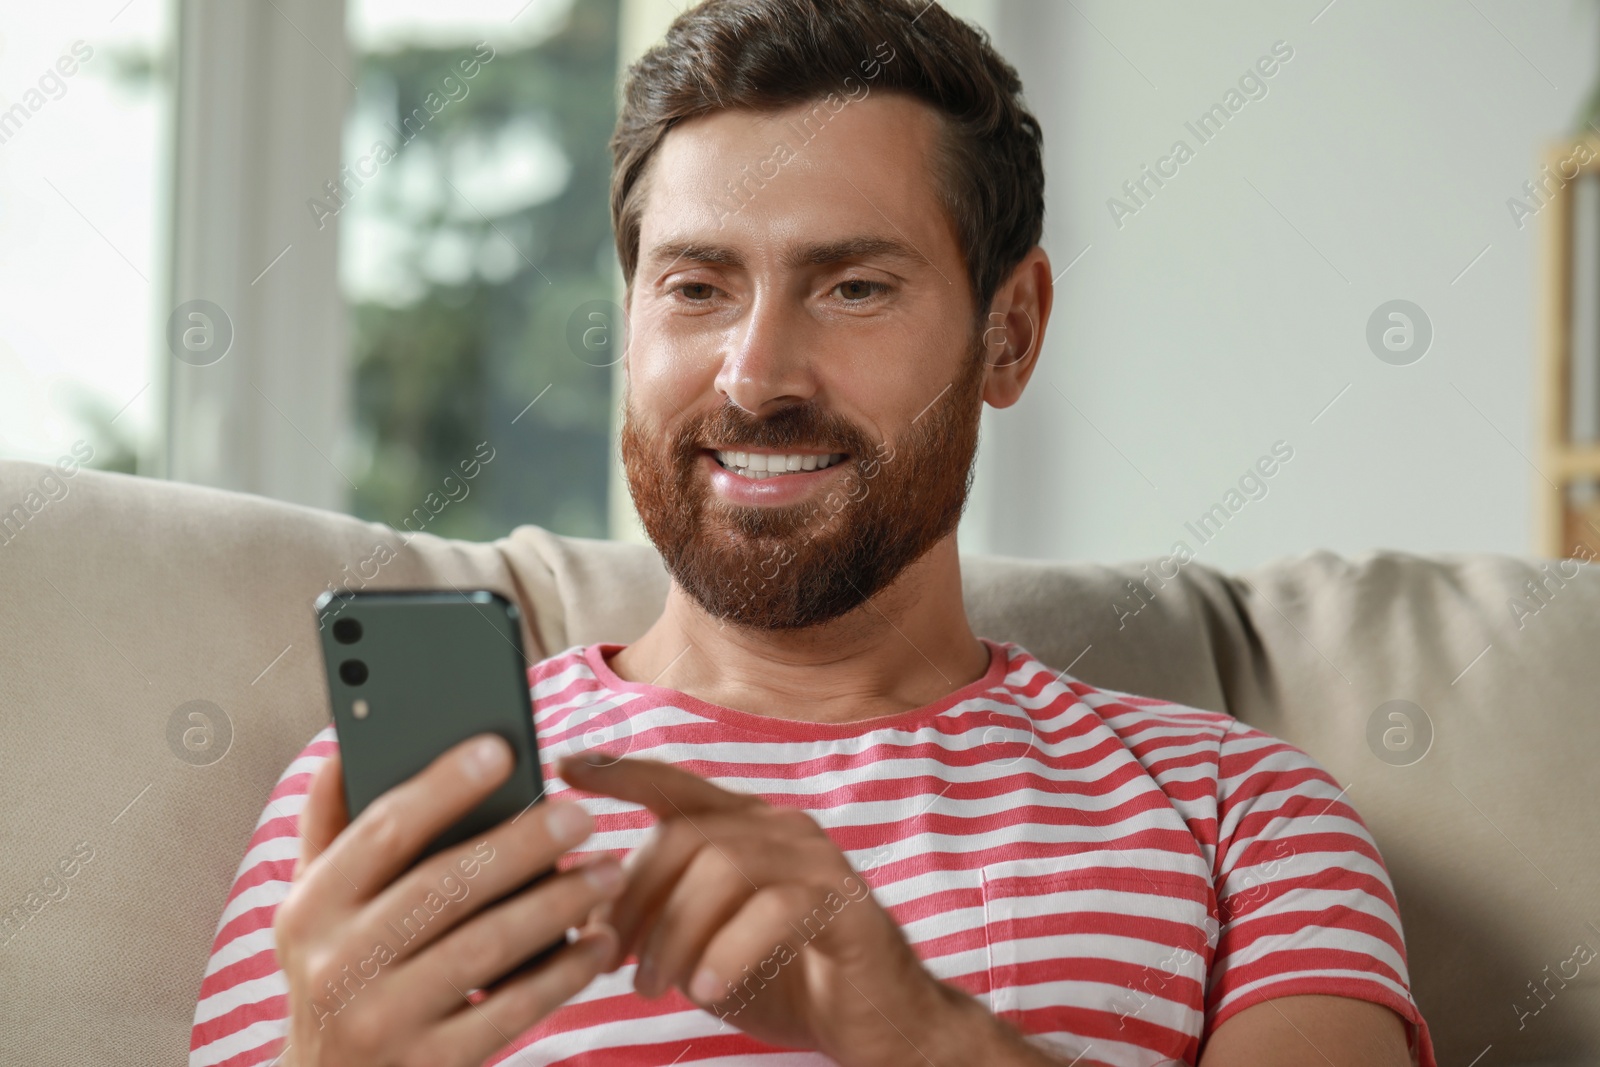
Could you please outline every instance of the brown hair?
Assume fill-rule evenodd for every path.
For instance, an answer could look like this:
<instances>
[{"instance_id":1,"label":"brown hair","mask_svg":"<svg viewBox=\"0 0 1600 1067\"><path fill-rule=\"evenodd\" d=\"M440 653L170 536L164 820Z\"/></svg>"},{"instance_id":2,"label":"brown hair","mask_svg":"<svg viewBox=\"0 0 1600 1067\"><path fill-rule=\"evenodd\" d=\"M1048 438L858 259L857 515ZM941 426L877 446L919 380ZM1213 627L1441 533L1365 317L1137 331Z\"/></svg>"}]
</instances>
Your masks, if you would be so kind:
<instances>
[{"instance_id":1,"label":"brown hair","mask_svg":"<svg viewBox=\"0 0 1600 1067\"><path fill-rule=\"evenodd\" d=\"M611 217L623 275L631 289L638 258L643 182L650 160L670 129L679 122L716 111L735 109L770 111L818 99L867 80L875 90L903 92L934 107L946 119L939 160L942 199L960 237L980 324L998 287L1040 239L1043 227L1044 187L1041 126L1023 104L1018 72L993 49L985 32L926 0L706 0L675 18L665 38L629 68L612 143Z\"/></svg>"}]
</instances>

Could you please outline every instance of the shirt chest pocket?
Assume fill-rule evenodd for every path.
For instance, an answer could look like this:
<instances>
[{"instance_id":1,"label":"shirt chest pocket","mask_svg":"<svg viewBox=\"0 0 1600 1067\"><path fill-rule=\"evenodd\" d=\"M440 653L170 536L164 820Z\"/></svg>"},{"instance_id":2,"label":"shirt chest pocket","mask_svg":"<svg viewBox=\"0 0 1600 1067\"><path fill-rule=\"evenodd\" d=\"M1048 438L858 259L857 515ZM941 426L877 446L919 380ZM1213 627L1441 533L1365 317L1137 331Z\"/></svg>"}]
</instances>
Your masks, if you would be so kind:
<instances>
[{"instance_id":1,"label":"shirt chest pocket","mask_svg":"<svg viewBox=\"0 0 1600 1067\"><path fill-rule=\"evenodd\" d=\"M984 871L983 895L989 962L990 1008L995 1014L1058 1052L1125 1067L1194 1063L1203 1026L1206 981L1217 938L1212 889L1206 875L1107 867L1061 869L1074 861L1062 859L997 865Z\"/></svg>"}]
</instances>

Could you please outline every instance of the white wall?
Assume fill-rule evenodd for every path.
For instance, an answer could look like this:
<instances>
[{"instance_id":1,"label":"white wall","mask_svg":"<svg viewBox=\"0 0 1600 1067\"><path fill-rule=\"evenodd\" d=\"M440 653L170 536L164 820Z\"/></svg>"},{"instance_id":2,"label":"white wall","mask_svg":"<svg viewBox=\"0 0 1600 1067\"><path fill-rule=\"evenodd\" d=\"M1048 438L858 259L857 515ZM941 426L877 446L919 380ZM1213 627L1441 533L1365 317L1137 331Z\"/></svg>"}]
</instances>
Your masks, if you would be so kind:
<instances>
[{"instance_id":1,"label":"white wall","mask_svg":"<svg viewBox=\"0 0 1600 1067\"><path fill-rule=\"evenodd\" d=\"M1049 201L1046 242L1058 272L1088 248L1060 283L1042 365L1022 402L1005 412L987 412L978 479L984 490L962 528L965 547L1020 556L1114 560L1166 554L1181 537L1204 562L1231 568L1315 548L1534 551L1537 305L1543 236L1538 217L1519 230L1506 204L1538 170L1547 141L1566 132L1596 75L1596 5L1576 0L1531 4L1505 0L1338 0L1120 3L1113 0L1000 0L998 44L1019 68L1046 133ZM1369 314L1394 297L1420 304L1435 328L1431 350L1409 367L1380 363L1364 340ZM1295 453L1267 483L1268 496L1246 503L1207 545L1185 528L1280 439ZM1280 39L1294 49L1291 58L1208 144L1184 129ZM1134 215L1114 223L1106 202L1182 137L1196 152Z\"/></svg>"}]
</instances>

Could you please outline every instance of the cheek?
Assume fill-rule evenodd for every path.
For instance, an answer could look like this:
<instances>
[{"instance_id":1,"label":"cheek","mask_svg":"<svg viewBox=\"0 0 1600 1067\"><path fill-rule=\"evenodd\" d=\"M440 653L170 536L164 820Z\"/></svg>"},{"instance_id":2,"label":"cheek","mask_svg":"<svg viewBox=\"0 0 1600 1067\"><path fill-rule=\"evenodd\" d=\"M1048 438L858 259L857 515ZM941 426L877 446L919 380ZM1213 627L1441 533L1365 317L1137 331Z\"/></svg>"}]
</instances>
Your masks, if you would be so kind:
<instances>
[{"instance_id":1,"label":"cheek","mask_svg":"<svg viewBox=\"0 0 1600 1067\"><path fill-rule=\"evenodd\" d=\"M626 369L633 388L650 397L653 405L666 407L666 402L654 400L655 396L669 396L682 406L683 398L709 387L715 373L715 340L707 335L691 336L665 329L649 321L636 324L629 341Z\"/></svg>"},{"instance_id":2,"label":"cheek","mask_svg":"<svg viewBox=\"0 0 1600 1067\"><path fill-rule=\"evenodd\" d=\"M839 372L833 376L832 391L844 407L861 413L862 426L880 437L893 427L903 434L915 419L918 425L934 414L939 405L949 403L956 391L956 383L972 354L951 352L948 337L916 336L851 346L850 354L838 364Z\"/></svg>"}]
</instances>

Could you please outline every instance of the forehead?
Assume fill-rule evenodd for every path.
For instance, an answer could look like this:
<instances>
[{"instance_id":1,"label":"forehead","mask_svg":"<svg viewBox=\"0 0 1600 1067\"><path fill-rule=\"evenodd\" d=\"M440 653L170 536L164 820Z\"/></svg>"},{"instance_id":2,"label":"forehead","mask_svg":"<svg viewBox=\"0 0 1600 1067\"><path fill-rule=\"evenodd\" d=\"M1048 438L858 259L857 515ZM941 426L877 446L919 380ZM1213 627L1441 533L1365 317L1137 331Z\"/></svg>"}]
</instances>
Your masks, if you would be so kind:
<instances>
[{"instance_id":1,"label":"forehead","mask_svg":"<svg viewBox=\"0 0 1600 1067\"><path fill-rule=\"evenodd\" d=\"M956 236L940 199L935 156L943 121L931 107L902 93L876 93L854 100L840 93L830 102L821 99L775 111L722 110L684 122L668 132L652 161L641 216L641 258L662 240L693 240L749 248L876 234L909 242L935 262L956 252Z\"/></svg>"}]
</instances>

